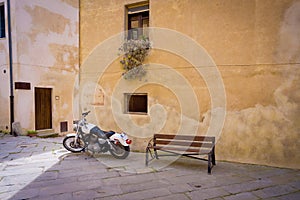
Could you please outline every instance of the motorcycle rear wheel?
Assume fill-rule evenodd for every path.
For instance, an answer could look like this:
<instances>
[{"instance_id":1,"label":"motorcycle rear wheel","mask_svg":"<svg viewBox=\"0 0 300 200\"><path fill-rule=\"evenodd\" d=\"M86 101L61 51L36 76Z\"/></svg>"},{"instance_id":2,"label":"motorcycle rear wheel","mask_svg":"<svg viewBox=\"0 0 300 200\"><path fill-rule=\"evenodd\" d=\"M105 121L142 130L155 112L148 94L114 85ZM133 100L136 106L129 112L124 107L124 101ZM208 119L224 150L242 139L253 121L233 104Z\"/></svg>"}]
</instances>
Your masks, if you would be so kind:
<instances>
[{"instance_id":1,"label":"motorcycle rear wheel","mask_svg":"<svg viewBox=\"0 0 300 200\"><path fill-rule=\"evenodd\" d=\"M124 159L128 157L130 151L130 147L128 146L124 146L119 143L120 144L111 143L114 149L111 149L109 150L110 152L113 156L114 157L118 159Z\"/></svg>"},{"instance_id":2,"label":"motorcycle rear wheel","mask_svg":"<svg viewBox=\"0 0 300 200\"><path fill-rule=\"evenodd\" d=\"M83 141L79 137L77 140L77 144L75 144L75 136L68 136L64 138L63 142L63 146L69 151L74 152L72 153L77 153L81 152L85 149L85 145Z\"/></svg>"}]
</instances>

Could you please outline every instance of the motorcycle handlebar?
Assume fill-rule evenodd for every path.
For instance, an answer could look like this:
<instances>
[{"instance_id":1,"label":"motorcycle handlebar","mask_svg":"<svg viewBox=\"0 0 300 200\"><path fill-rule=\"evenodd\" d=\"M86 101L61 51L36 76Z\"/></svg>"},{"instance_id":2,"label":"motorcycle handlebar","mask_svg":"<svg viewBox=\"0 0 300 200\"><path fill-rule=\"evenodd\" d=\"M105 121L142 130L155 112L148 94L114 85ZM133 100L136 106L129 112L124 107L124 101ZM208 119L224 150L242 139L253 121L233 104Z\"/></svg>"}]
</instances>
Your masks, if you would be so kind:
<instances>
[{"instance_id":1,"label":"motorcycle handlebar","mask_svg":"<svg viewBox=\"0 0 300 200\"><path fill-rule=\"evenodd\" d=\"M90 112L91 111L86 111L88 112L82 113L82 117L83 115L84 117L88 115Z\"/></svg>"}]
</instances>

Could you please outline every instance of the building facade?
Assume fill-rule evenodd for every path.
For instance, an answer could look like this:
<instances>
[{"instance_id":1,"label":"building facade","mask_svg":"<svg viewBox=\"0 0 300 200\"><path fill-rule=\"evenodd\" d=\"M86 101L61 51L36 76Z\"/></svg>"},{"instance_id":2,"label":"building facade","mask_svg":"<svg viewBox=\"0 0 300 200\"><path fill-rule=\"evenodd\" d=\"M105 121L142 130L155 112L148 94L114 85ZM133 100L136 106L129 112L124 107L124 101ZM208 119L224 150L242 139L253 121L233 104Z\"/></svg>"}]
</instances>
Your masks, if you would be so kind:
<instances>
[{"instance_id":1,"label":"building facade","mask_svg":"<svg viewBox=\"0 0 300 200\"><path fill-rule=\"evenodd\" d=\"M163 133L205 135L213 135L217 137L216 154L218 160L224 160L284 167L299 168L300 156L296 153L300 147L299 137L300 127L300 49L299 26L300 0L294 0L230 0L226 1L216 0L151 0L147 1L129 0L112 0L50 1L12 1L13 31L14 82L30 83L30 90L14 89L15 99L15 117L25 129L37 129L38 94L51 93L51 103L52 129L58 132L69 131L73 119L78 117L81 111L92 110L88 120L99 125L104 130L126 131L133 140L132 150L144 151L146 144L154 133ZM123 66L120 62L124 59L124 52L120 51L127 39L142 39L148 38L152 47L144 61L146 75L136 79L125 79ZM7 39L0 39L1 75L1 121L0 126L5 127L9 122L9 81L7 59Z\"/></svg>"},{"instance_id":2,"label":"building facade","mask_svg":"<svg viewBox=\"0 0 300 200\"><path fill-rule=\"evenodd\" d=\"M73 118L73 94L75 81L79 71L79 7L79 1L69 1L59 0L51 1L28 0L22 1L10 0L11 23L12 55L13 75L14 117L14 121L20 122L25 135L27 130L46 130L58 132L66 132L72 129ZM8 23L3 24L4 20L1 24L3 33L0 41L1 89L1 96L0 100L1 106L0 129L4 130L10 127L10 103L9 98L10 94L9 57ZM6 9L0 10L7 21L7 1L0 1L0 5Z\"/></svg>"}]
</instances>

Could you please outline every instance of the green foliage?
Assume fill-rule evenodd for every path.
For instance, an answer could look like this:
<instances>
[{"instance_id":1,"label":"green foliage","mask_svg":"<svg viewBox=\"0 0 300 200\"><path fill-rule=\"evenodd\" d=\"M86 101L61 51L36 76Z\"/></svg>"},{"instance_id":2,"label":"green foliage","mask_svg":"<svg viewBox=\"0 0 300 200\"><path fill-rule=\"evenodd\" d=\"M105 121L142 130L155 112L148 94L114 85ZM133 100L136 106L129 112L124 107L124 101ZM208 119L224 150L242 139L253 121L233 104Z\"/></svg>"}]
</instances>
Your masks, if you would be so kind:
<instances>
[{"instance_id":1,"label":"green foliage","mask_svg":"<svg viewBox=\"0 0 300 200\"><path fill-rule=\"evenodd\" d=\"M10 132L9 130L0 130L0 133L7 134L11 133Z\"/></svg>"},{"instance_id":2,"label":"green foliage","mask_svg":"<svg viewBox=\"0 0 300 200\"><path fill-rule=\"evenodd\" d=\"M37 131L33 130L29 130L28 129L27 134L31 134L32 135L37 134Z\"/></svg>"},{"instance_id":3,"label":"green foliage","mask_svg":"<svg viewBox=\"0 0 300 200\"><path fill-rule=\"evenodd\" d=\"M151 48L151 44L148 38L142 37L144 38L142 38L138 40L126 40L122 46L119 50L123 53L123 57L120 62L122 66L122 68L126 71L122 74L125 79L132 79L141 78L146 75L145 64L143 64L144 61L147 56L148 55Z\"/></svg>"}]
</instances>

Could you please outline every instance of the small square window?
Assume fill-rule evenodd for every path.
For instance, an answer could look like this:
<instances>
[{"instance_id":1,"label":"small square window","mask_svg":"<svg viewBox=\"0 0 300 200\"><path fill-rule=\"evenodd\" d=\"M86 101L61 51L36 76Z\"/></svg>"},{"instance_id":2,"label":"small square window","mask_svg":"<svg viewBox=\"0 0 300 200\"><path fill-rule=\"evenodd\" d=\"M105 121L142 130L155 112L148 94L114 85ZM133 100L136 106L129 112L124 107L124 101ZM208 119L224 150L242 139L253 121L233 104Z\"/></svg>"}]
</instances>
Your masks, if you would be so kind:
<instances>
[{"instance_id":1,"label":"small square window","mask_svg":"<svg viewBox=\"0 0 300 200\"><path fill-rule=\"evenodd\" d=\"M145 93L126 93L124 94L125 100L125 113L134 114L147 114L148 110L148 95Z\"/></svg>"}]
</instances>

